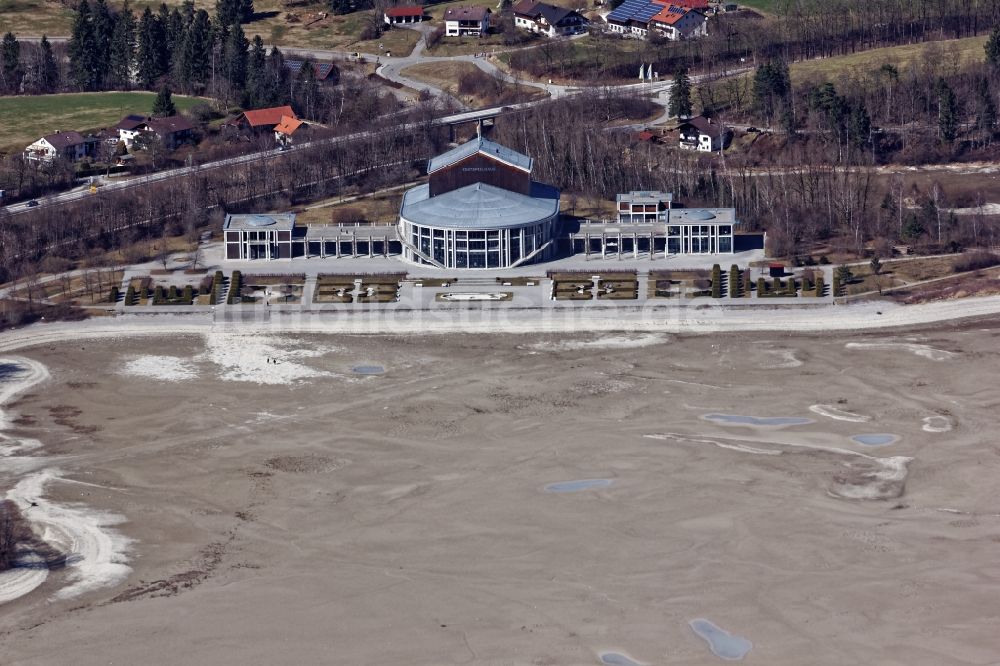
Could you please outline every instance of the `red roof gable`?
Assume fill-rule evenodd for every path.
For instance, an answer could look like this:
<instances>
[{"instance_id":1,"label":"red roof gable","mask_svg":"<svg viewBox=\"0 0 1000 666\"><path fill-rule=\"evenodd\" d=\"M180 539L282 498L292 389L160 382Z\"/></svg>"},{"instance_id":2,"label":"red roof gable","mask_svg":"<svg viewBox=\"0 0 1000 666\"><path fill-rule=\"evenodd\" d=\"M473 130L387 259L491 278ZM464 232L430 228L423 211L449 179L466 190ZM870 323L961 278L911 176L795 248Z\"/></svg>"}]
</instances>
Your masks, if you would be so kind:
<instances>
[{"instance_id":1,"label":"red roof gable","mask_svg":"<svg viewBox=\"0 0 1000 666\"><path fill-rule=\"evenodd\" d=\"M424 10L422 6L399 6L390 8L385 11L385 15L391 17L422 17L424 13Z\"/></svg>"},{"instance_id":2,"label":"red roof gable","mask_svg":"<svg viewBox=\"0 0 1000 666\"><path fill-rule=\"evenodd\" d=\"M293 118L298 118L290 106L283 106L270 108L247 111L243 115L250 127L274 126L280 123L284 115Z\"/></svg>"}]
</instances>

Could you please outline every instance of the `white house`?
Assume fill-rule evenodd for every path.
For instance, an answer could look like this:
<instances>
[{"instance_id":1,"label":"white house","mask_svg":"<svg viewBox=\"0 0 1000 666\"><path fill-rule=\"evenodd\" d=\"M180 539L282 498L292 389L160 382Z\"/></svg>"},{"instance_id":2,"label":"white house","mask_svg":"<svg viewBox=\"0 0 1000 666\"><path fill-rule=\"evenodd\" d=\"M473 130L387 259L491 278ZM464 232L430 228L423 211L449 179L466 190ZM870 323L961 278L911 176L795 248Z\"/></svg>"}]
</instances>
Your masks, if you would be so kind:
<instances>
[{"instance_id":1,"label":"white house","mask_svg":"<svg viewBox=\"0 0 1000 666\"><path fill-rule=\"evenodd\" d=\"M705 15L696 10L673 5L669 5L662 10L650 20L649 27L663 34L668 40L675 41L700 36L707 34L707 19Z\"/></svg>"},{"instance_id":2,"label":"white house","mask_svg":"<svg viewBox=\"0 0 1000 666\"><path fill-rule=\"evenodd\" d=\"M709 118L698 116L682 122L679 128L679 147L688 150L696 150L700 152L710 152L722 150L725 146L730 134L723 124L714 122Z\"/></svg>"},{"instance_id":3,"label":"white house","mask_svg":"<svg viewBox=\"0 0 1000 666\"><path fill-rule=\"evenodd\" d=\"M487 34L489 30L489 21L491 10L485 7L456 7L447 9L444 16L446 36L482 36Z\"/></svg>"},{"instance_id":4,"label":"white house","mask_svg":"<svg viewBox=\"0 0 1000 666\"><path fill-rule=\"evenodd\" d=\"M27 159L48 162L61 158L75 162L93 154L96 140L85 138L75 130L47 135L32 143L25 149L24 154Z\"/></svg>"},{"instance_id":5,"label":"white house","mask_svg":"<svg viewBox=\"0 0 1000 666\"><path fill-rule=\"evenodd\" d=\"M533 0L521 0L512 7L515 27L552 37L561 36L567 36L584 32L587 28L588 22L586 18L576 11Z\"/></svg>"}]
</instances>

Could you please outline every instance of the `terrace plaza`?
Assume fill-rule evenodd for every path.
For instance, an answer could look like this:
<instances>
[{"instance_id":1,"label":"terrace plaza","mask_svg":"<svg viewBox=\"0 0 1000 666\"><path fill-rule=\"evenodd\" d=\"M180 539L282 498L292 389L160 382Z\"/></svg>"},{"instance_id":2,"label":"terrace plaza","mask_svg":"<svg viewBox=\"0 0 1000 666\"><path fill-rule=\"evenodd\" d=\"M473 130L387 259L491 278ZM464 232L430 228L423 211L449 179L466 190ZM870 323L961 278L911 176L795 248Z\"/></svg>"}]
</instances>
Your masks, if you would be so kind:
<instances>
[{"instance_id":1,"label":"terrace plaza","mask_svg":"<svg viewBox=\"0 0 1000 666\"><path fill-rule=\"evenodd\" d=\"M686 208L676 203L671 193L656 191L634 191L617 195L614 218L599 220L560 217L560 190L532 179L533 158L479 136L428 161L428 181L404 192L397 224L352 224L304 225L296 223L295 214L228 215L224 225L224 256L227 261L250 262L295 259L369 259L372 267L353 266L353 270L383 270L387 262L404 263L445 271L517 269L544 262L553 268L595 260L644 261L685 258L683 264L699 265L735 259L735 255L763 249L763 235L736 233L740 223L733 208Z\"/></svg>"}]
</instances>

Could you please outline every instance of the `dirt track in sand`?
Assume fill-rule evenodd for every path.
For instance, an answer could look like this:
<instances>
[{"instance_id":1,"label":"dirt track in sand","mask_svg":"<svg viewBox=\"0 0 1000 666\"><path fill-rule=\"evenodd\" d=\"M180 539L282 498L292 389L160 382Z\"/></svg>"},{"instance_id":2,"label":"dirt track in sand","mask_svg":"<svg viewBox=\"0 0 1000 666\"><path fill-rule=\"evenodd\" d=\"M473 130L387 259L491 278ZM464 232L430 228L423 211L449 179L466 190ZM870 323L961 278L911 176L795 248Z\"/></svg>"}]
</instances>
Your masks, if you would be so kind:
<instances>
[{"instance_id":1,"label":"dirt track in sand","mask_svg":"<svg viewBox=\"0 0 1000 666\"><path fill-rule=\"evenodd\" d=\"M0 607L0 646L5 664L128 663L600 664L600 653L617 652L646 664L722 664L688 623L699 617L753 643L746 664L815 664L951 664L989 662L1000 650L995 630L1000 608L993 572L1000 522L996 501L1000 462L989 434L995 423L996 333L969 324L952 332L834 337L752 334L649 340L631 347L621 336L474 336L390 337L280 336L232 339L243 354L217 353L198 336L53 345L18 352L46 366L52 379L2 408L26 426L8 432L40 440L36 454L56 458L64 477L45 486L46 500L126 518L113 528L130 540L127 578L69 600L50 599L67 585L70 572L53 572L33 593ZM703 419L706 414L802 417L812 424L753 427ZM851 444L851 435L893 432L901 440L880 449ZM575 492L545 492L549 483L610 479ZM12 488L23 473L0 458L0 491ZM350 369L359 364L382 364L385 375L359 378ZM953 429L931 433L922 428L933 415ZM258 355L282 354L272 377ZM886 498L850 501L853 492Z\"/></svg>"}]
</instances>

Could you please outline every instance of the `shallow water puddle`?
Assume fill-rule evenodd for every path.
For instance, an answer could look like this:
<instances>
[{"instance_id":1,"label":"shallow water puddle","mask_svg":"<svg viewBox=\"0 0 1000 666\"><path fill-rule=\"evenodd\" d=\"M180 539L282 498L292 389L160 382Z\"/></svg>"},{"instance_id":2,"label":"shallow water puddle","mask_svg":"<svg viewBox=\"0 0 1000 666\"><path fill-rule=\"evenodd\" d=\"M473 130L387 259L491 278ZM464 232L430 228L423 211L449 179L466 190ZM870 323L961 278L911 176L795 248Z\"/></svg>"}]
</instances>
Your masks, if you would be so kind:
<instances>
[{"instance_id":1,"label":"shallow water puddle","mask_svg":"<svg viewBox=\"0 0 1000 666\"><path fill-rule=\"evenodd\" d=\"M360 365L352 367L352 372L356 374L369 376L376 375L382 375L385 371L385 367L378 365Z\"/></svg>"},{"instance_id":2,"label":"shallow water puddle","mask_svg":"<svg viewBox=\"0 0 1000 666\"><path fill-rule=\"evenodd\" d=\"M596 488L602 488L610 486L614 481L611 479L584 479L569 481L552 483L545 486L543 491L556 493L575 492Z\"/></svg>"},{"instance_id":3,"label":"shallow water puddle","mask_svg":"<svg viewBox=\"0 0 1000 666\"><path fill-rule=\"evenodd\" d=\"M742 660L752 648L752 642L745 638L727 632L708 620L699 618L689 622L692 629L708 643L710 649L714 654L722 659L732 661Z\"/></svg>"},{"instance_id":4,"label":"shallow water puddle","mask_svg":"<svg viewBox=\"0 0 1000 666\"><path fill-rule=\"evenodd\" d=\"M879 446L884 446L892 444L899 440L899 436L889 433L869 433L856 435L851 437L852 441L861 445L874 447Z\"/></svg>"},{"instance_id":5,"label":"shallow water puddle","mask_svg":"<svg viewBox=\"0 0 1000 666\"><path fill-rule=\"evenodd\" d=\"M815 422L811 419L800 417L760 417L741 415L710 413L702 416L703 419L719 423L730 425L773 426L805 425Z\"/></svg>"},{"instance_id":6,"label":"shallow water puddle","mask_svg":"<svg viewBox=\"0 0 1000 666\"><path fill-rule=\"evenodd\" d=\"M601 663L610 666L641 666L640 663L623 654L615 652L609 652L600 654L600 659Z\"/></svg>"}]
</instances>

